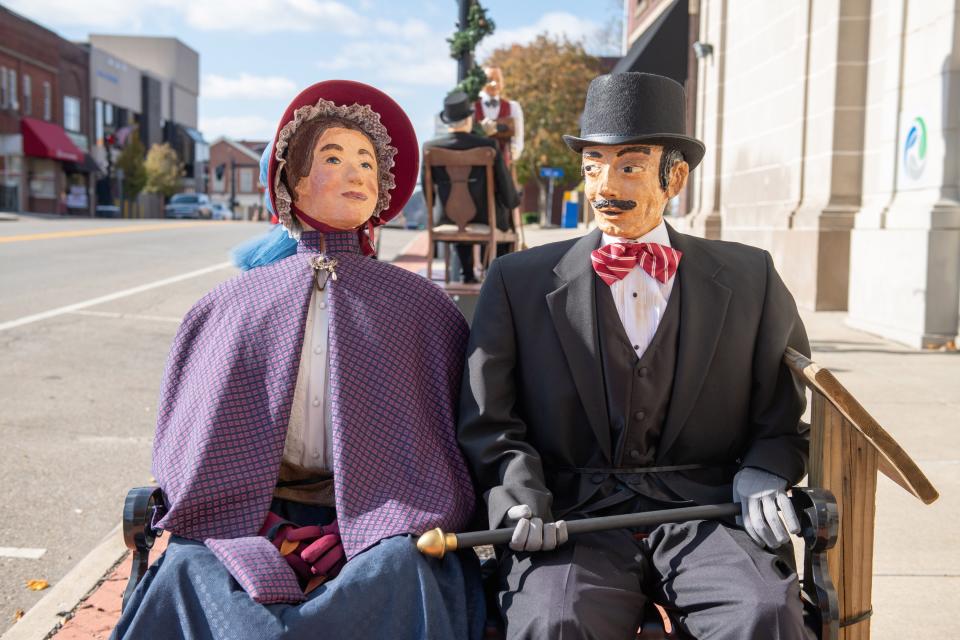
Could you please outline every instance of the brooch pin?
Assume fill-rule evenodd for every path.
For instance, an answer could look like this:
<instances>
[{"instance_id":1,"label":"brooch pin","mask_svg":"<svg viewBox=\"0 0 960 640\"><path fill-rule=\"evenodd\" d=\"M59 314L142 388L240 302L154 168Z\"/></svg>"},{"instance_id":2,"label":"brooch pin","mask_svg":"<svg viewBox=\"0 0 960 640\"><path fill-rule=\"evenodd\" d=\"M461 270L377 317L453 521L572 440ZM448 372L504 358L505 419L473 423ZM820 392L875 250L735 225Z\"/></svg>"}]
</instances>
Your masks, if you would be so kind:
<instances>
[{"instance_id":1,"label":"brooch pin","mask_svg":"<svg viewBox=\"0 0 960 640\"><path fill-rule=\"evenodd\" d=\"M318 291L323 291L328 280L337 281L337 275L335 269L338 263L336 259L328 257L323 254L312 256L309 260L310 266L315 270L315 283Z\"/></svg>"}]
</instances>

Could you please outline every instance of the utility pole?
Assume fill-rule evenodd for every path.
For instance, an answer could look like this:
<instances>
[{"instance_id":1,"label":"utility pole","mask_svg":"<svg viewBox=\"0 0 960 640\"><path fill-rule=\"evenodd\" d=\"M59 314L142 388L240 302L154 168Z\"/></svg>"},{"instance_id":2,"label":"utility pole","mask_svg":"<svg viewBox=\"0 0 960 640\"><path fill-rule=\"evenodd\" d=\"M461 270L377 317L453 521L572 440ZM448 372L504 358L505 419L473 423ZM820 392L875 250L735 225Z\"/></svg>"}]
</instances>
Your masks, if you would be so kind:
<instances>
[{"instance_id":1,"label":"utility pole","mask_svg":"<svg viewBox=\"0 0 960 640\"><path fill-rule=\"evenodd\" d=\"M230 163L230 209L234 210L236 206L236 164L235 159L231 156Z\"/></svg>"}]
</instances>

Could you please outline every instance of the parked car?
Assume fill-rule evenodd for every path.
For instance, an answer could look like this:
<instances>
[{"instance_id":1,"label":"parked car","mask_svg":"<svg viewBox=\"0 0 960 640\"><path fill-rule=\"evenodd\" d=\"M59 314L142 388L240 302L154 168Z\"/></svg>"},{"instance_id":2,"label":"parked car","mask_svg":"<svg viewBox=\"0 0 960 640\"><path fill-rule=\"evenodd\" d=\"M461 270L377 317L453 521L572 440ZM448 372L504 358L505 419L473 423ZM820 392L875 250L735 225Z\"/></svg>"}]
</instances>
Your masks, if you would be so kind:
<instances>
[{"instance_id":1,"label":"parked car","mask_svg":"<svg viewBox=\"0 0 960 640\"><path fill-rule=\"evenodd\" d=\"M225 203L221 202L212 202L212 209L211 218L214 220L231 220L235 219L234 211Z\"/></svg>"},{"instance_id":2,"label":"parked car","mask_svg":"<svg viewBox=\"0 0 960 640\"><path fill-rule=\"evenodd\" d=\"M209 198L206 194L198 193L182 193L173 195L164 210L165 218L210 218L212 213L212 204Z\"/></svg>"}]
</instances>

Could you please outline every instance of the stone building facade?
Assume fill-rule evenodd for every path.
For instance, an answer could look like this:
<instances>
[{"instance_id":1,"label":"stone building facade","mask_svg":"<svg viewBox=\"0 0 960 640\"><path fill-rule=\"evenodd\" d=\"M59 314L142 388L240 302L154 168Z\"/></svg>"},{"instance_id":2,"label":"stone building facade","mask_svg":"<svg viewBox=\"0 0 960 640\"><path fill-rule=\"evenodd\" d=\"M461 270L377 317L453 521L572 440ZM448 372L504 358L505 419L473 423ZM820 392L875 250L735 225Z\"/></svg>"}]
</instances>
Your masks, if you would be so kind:
<instances>
[{"instance_id":1,"label":"stone building facade","mask_svg":"<svg viewBox=\"0 0 960 640\"><path fill-rule=\"evenodd\" d=\"M688 0L688 13L697 33L695 62L687 71L696 81L687 98L695 105L691 130L707 144L707 156L692 176L687 202L673 224L691 233L752 244L768 249L801 308L846 311L848 324L919 348L956 344L960 310L960 60L960 0L805 0L787 3L762 0ZM627 7L652 11L651 5L675 6L673 1L626 0ZM644 35L634 29L633 40Z\"/></svg>"}]
</instances>

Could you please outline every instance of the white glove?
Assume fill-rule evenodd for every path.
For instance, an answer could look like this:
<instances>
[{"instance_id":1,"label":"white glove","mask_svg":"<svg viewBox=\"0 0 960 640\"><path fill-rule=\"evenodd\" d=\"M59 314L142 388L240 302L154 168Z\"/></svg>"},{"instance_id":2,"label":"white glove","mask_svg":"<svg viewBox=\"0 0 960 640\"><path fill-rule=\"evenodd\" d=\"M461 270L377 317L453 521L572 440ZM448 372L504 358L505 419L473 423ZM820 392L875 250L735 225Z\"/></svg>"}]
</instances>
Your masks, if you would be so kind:
<instances>
[{"instance_id":1,"label":"white glove","mask_svg":"<svg viewBox=\"0 0 960 640\"><path fill-rule=\"evenodd\" d=\"M789 541L788 531L794 534L800 533L800 524L791 502L786 492L786 480L776 475L758 468L744 467L735 476L733 482L733 500L741 503L742 516L737 519L748 534L758 545L773 549L782 545Z\"/></svg>"},{"instance_id":2,"label":"white glove","mask_svg":"<svg viewBox=\"0 0 960 640\"><path fill-rule=\"evenodd\" d=\"M561 520L551 523L543 523L542 519L532 517L532 510L528 505L522 504L511 507L506 514L509 522L517 522L509 546L511 550L530 552L543 550L548 551L553 549L569 540L565 521Z\"/></svg>"}]
</instances>

